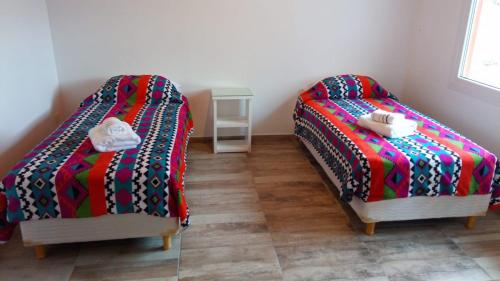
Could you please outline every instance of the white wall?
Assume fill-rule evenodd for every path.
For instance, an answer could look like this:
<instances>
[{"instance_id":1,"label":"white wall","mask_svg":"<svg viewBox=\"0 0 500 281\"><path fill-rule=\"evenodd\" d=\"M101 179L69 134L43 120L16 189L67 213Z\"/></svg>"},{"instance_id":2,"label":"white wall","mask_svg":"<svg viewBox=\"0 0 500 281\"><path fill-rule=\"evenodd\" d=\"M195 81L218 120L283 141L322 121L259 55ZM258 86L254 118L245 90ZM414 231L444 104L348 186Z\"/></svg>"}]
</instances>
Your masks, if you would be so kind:
<instances>
[{"instance_id":1,"label":"white wall","mask_svg":"<svg viewBox=\"0 0 500 281\"><path fill-rule=\"evenodd\" d=\"M59 121L73 111L81 99L90 94L110 76L125 73L157 73L165 75L182 84L191 102L198 136L211 135L208 88L223 86L249 86L256 94L254 121L256 134L288 134L292 132L291 112L299 89L319 78L338 73L361 73L371 75L414 107L450 125L500 156L500 131L496 123L500 118L500 95L483 98L472 91L455 91L450 82L455 56L463 31L457 26L467 12L468 0L416 1L382 0L378 1L288 0L150 0L144 1L122 0L93 0L79 1L47 0L48 12L44 2L36 0L1 0L0 17L0 74L2 78L0 85L0 176L54 128L52 112L62 111ZM55 106L56 92L61 94Z\"/></svg>"},{"instance_id":2,"label":"white wall","mask_svg":"<svg viewBox=\"0 0 500 281\"><path fill-rule=\"evenodd\" d=\"M59 78L63 95L66 115L73 111L81 99L90 94L111 75L122 74L159 73L181 83L192 105L197 137L211 135L208 88L226 86L248 86L255 92L254 134L292 134L292 112L299 89L316 80L331 75L351 72L371 75L395 93L402 93L405 75L408 44L415 1L385 0L372 1L294 0L149 0L91 0L81 1L47 0Z\"/></svg>"},{"instance_id":3,"label":"white wall","mask_svg":"<svg viewBox=\"0 0 500 281\"><path fill-rule=\"evenodd\" d=\"M0 109L0 178L10 168L27 152L47 135L54 126L53 119L50 114L53 100L57 90L57 77L46 5L44 1L34 0L2 0L0 4Z\"/></svg>"},{"instance_id":4,"label":"white wall","mask_svg":"<svg viewBox=\"0 0 500 281\"><path fill-rule=\"evenodd\" d=\"M443 0L439 1L429 0L419 1L414 28L411 32L413 40L411 46L403 100L421 111L430 115L447 124L496 154L500 156L500 92L486 96L478 91L464 90L455 91L453 75L459 72L455 66L456 54L461 46L461 40L465 33L460 23L467 17L469 1L465 0Z\"/></svg>"}]
</instances>

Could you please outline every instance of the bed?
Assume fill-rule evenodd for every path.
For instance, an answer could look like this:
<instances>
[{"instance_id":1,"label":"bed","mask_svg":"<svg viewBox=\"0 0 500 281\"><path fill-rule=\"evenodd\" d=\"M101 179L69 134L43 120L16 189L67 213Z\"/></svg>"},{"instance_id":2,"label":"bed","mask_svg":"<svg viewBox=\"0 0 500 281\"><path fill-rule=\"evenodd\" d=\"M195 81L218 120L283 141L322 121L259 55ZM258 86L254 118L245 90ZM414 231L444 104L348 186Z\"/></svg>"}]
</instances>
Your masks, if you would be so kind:
<instances>
[{"instance_id":1,"label":"bed","mask_svg":"<svg viewBox=\"0 0 500 281\"><path fill-rule=\"evenodd\" d=\"M37 257L45 257L44 245L63 243L156 236L162 236L165 250L170 247L171 237L189 225L189 211L184 195L184 174L186 167L185 159L188 140L193 127L192 119L187 100L168 79L157 75L122 75L111 78L94 94L86 98L75 113L21 160L6 176L0 184L0 241L8 241L16 224L20 224L22 238L25 246L34 246ZM87 135L89 130L107 118L113 116L129 123L143 141L136 149L99 153L94 149Z\"/></svg>"},{"instance_id":2,"label":"bed","mask_svg":"<svg viewBox=\"0 0 500 281\"><path fill-rule=\"evenodd\" d=\"M294 113L295 134L311 153L340 192L341 199L349 204L362 221L366 224L366 234L373 235L376 222L453 217L467 217L466 227L473 228L476 216L484 216L489 209L500 209L500 166L495 155L448 127L399 102L396 97L370 77L355 75L341 75L324 79L299 96ZM418 130L414 135L402 138L385 138L370 130L360 127L356 124L359 117L378 108L404 114L407 119L415 120L418 124Z\"/></svg>"}]
</instances>

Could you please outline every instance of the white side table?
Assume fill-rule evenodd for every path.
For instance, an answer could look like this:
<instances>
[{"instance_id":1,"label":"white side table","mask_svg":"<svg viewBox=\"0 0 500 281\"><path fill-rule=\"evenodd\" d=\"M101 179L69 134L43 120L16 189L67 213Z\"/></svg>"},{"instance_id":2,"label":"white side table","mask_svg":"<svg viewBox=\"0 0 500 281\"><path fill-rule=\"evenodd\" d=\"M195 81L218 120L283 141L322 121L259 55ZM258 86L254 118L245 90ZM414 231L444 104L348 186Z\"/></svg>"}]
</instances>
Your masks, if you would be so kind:
<instances>
[{"instance_id":1,"label":"white side table","mask_svg":"<svg viewBox=\"0 0 500 281\"><path fill-rule=\"evenodd\" d=\"M249 88L217 88L212 90L213 112L213 147L214 153L227 152L251 152L251 123L252 101L253 95ZM218 103L230 100L239 100L245 102L245 110L238 115L234 116L219 116L218 111ZM218 128L247 128L247 133L244 139L218 140Z\"/></svg>"}]
</instances>

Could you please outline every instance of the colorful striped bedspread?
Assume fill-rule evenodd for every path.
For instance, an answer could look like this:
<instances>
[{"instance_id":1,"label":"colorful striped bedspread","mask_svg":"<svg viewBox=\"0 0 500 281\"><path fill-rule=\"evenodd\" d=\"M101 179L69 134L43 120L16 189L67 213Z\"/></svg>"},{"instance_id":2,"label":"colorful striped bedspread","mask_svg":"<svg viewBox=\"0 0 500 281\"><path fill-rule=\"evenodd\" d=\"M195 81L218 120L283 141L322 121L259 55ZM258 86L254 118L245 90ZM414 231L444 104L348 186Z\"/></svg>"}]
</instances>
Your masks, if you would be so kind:
<instances>
[{"instance_id":1,"label":"colorful striped bedspread","mask_svg":"<svg viewBox=\"0 0 500 281\"><path fill-rule=\"evenodd\" d=\"M397 101L394 96L369 77L352 75L343 75L325 79L319 82L309 90L300 95L294 112L295 133L298 137L310 143L324 159L331 170L341 182L341 195L343 200L349 201L356 196L367 202L415 196L461 196L485 194L492 194L491 209L500 208L500 166L496 156L453 130ZM356 124L359 117L380 108L388 111L402 113L409 119L417 121L419 129L414 135L402 138L385 138Z\"/></svg>"},{"instance_id":2,"label":"colorful striped bedspread","mask_svg":"<svg viewBox=\"0 0 500 281\"><path fill-rule=\"evenodd\" d=\"M184 196L184 175L187 144L193 125L187 99L179 93L170 81L160 76L143 75L139 76L119 76L111 78L94 94L84 100L77 111L12 169L0 184L0 241L8 240L14 225L20 221L55 218L81 218L112 214L138 213L164 217L179 217L182 225L186 227L189 223L189 212ZM89 130L107 118L114 116L129 123L142 140L141 144L135 149L113 152L98 153L93 147L87 135Z\"/></svg>"}]
</instances>

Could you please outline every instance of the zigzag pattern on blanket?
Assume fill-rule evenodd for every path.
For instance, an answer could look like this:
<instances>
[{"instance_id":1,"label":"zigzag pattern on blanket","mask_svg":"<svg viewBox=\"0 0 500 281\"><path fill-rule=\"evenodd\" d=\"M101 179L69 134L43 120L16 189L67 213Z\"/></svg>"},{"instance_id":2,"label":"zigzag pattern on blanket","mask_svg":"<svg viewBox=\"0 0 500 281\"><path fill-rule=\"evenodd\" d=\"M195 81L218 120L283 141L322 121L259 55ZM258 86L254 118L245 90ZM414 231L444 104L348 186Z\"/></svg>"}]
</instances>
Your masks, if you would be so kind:
<instances>
[{"instance_id":1,"label":"zigzag pattern on blanket","mask_svg":"<svg viewBox=\"0 0 500 281\"><path fill-rule=\"evenodd\" d=\"M316 83L312 88L307 91L311 93L311 98L318 99L329 99L333 100L340 99L375 98L389 98L397 100L396 96L395 96L383 87L376 81L368 76L346 74L327 78L326 78Z\"/></svg>"},{"instance_id":2,"label":"zigzag pattern on blanket","mask_svg":"<svg viewBox=\"0 0 500 281\"><path fill-rule=\"evenodd\" d=\"M6 196L5 204L0 205L0 239L7 240L8 234L2 235L2 227L5 232L12 228L12 223L26 220L52 218L77 218L97 216L107 214L142 213L157 216L179 217L181 222L186 227L189 223L189 212L184 196L184 184L185 156L187 141L193 127L187 99L179 93L168 79L155 75L125 76L112 77L94 94L85 99L77 111L10 171L0 185L0 204L2 196ZM124 151L100 153L94 149L87 135L88 131L108 117L115 117L130 124L134 130L144 141L135 148Z\"/></svg>"},{"instance_id":3,"label":"zigzag pattern on blanket","mask_svg":"<svg viewBox=\"0 0 500 281\"><path fill-rule=\"evenodd\" d=\"M368 202L413 196L465 196L475 194L492 194L491 208L500 208L500 163L496 163L497 157L448 127L398 102L387 90L383 90L377 83L371 82L371 85L376 85L377 91L366 91L361 81L369 79L362 76L343 75L323 80L299 96L294 113L295 127L295 134L312 144L324 158L334 173L342 182L342 196L346 201L356 196ZM372 112L377 109L403 114L407 119L414 120L418 125L417 131L414 135L398 139L387 139L356 125L359 116ZM346 85L339 87L334 85Z\"/></svg>"}]
</instances>

